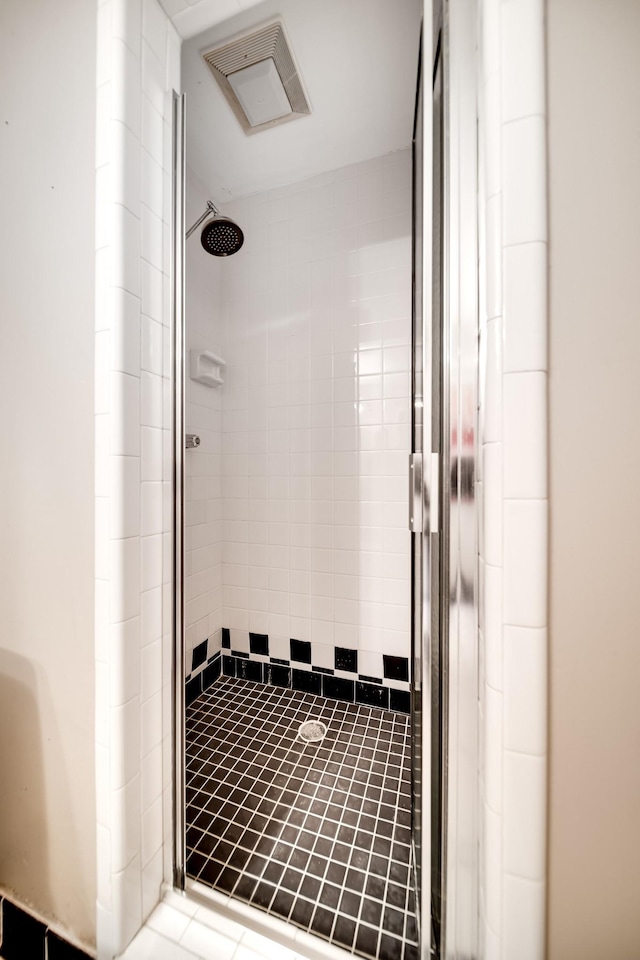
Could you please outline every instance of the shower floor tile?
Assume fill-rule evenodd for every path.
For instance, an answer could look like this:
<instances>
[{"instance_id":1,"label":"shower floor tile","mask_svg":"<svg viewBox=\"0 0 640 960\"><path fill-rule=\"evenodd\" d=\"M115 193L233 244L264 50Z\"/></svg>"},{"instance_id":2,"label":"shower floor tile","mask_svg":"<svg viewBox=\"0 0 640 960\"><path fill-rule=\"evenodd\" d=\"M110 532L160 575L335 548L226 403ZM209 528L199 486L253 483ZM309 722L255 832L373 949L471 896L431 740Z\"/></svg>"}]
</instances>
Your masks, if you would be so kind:
<instances>
[{"instance_id":1,"label":"shower floor tile","mask_svg":"<svg viewBox=\"0 0 640 960\"><path fill-rule=\"evenodd\" d=\"M410 866L410 733L408 716L370 707L328 700L312 695L223 676L186 710L187 874L200 882L291 923L357 955L378 960L418 960L414 898ZM327 725L327 735L319 743L305 743L296 736L301 723L311 717Z\"/></svg>"}]
</instances>

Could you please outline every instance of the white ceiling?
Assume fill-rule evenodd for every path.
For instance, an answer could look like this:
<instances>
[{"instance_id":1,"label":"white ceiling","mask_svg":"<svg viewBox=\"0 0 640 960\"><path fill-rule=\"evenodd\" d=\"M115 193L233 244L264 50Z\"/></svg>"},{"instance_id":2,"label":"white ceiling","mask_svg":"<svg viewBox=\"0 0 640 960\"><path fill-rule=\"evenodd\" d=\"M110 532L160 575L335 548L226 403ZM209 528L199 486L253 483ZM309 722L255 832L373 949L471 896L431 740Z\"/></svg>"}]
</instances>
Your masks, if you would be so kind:
<instances>
[{"instance_id":1,"label":"white ceiling","mask_svg":"<svg viewBox=\"0 0 640 960\"><path fill-rule=\"evenodd\" d=\"M172 20L180 36L187 39L207 29L232 17L242 11L257 5L263 0L160 0L162 6L167 14Z\"/></svg>"},{"instance_id":2,"label":"white ceiling","mask_svg":"<svg viewBox=\"0 0 640 960\"><path fill-rule=\"evenodd\" d=\"M232 14L182 43L183 89L187 96L187 163L218 202L282 185L407 147L411 143L422 0L265 0L256 4L249 0L212 0L218 18L224 9ZM244 133L200 54L237 34L278 16L282 18L312 110L312 115L248 136ZM194 14L212 24L211 0L200 0L172 17L184 36L195 23ZM186 4L187 0L163 0L166 7Z\"/></svg>"}]
</instances>

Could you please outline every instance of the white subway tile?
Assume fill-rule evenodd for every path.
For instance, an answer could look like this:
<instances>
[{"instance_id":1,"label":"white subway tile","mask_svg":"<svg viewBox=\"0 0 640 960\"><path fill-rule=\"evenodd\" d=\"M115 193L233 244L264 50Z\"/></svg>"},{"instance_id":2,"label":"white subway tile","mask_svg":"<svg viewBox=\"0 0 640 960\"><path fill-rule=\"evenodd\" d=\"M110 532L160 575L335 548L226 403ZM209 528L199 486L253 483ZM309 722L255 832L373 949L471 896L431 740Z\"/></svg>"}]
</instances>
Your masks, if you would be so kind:
<instances>
[{"instance_id":1,"label":"white subway tile","mask_svg":"<svg viewBox=\"0 0 640 960\"><path fill-rule=\"evenodd\" d=\"M482 449L483 467L483 518L484 560L488 563L498 567L502 564L503 509L502 484L502 444L498 443L484 444Z\"/></svg>"},{"instance_id":2,"label":"white subway tile","mask_svg":"<svg viewBox=\"0 0 640 960\"><path fill-rule=\"evenodd\" d=\"M110 2L97 6L97 34L96 57L96 84L99 89L109 82L111 74L112 11Z\"/></svg>"},{"instance_id":3,"label":"white subway tile","mask_svg":"<svg viewBox=\"0 0 640 960\"><path fill-rule=\"evenodd\" d=\"M518 960L545 960L545 882L526 880L506 873L504 879L504 918L503 922L504 940L504 957L518 957Z\"/></svg>"},{"instance_id":4,"label":"white subway tile","mask_svg":"<svg viewBox=\"0 0 640 960\"><path fill-rule=\"evenodd\" d=\"M138 536L140 529L140 457L128 457L112 456L108 458L109 464L109 489L110 493L109 506L109 534L111 539L128 538Z\"/></svg>"},{"instance_id":5,"label":"white subway tile","mask_svg":"<svg viewBox=\"0 0 640 960\"><path fill-rule=\"evenodd\" d=\"M502 135L501 112L501 78L500 73L496 72L485 81L483 102L484 108L484 123L482 127L482 132L484 139L486 196L487 200L500 192L502 180Z\"/></svg>"},{"instance_id":6,"label":"white subway tile","mask_svg":"<svg viewBox=\"0 0 640 960\"><path fill-rule=\"evenodd\" d=\"M161 377L143 370L140 382L141 386L140 423L143 426L159 428L163 427L163 382Z\"/></svg>"},{"instance_id":7,"label":"white subway tile","mask_svg":"<svg viewBox=\"0 0 640 960\"><path fill-rule=\"evenodd\" d=\"M189 915L181 912L173 906L163 902L158 905L148 920L148 926L153 930L165 937L176 942L177 942L184 933L190 921Z\"/></svg>"},{"instance_id":8,"label":"white subway tile","mask_svg":"<svg viewBox=\"0 0 640 960\"><path fill-rule=\"evenodd\" d=\"M109 641L109 658L110 706L122 706L140 693L140 617L135 617L129 620L109 625L108 629Z\"/></svg>"},{"instance_id":9,"label":"white subway tile","mask_svg":"<svg viewBox=\"0 0 640 960\"><path fill-rule=\"evenodd\" d=\"M504 751L504 871L531 880L545 880L546 824L546 758Z\"/></svg>"},{"instance_id":10,"label":"white subway tile","mask_svg":"<svg viewBox=\"0 0 640 960\"><path fill-rule=\"evenodd\" d=\"M144 204L141 207L141 257L158 270L163 270L163 228L162 219Z\"/></svg>"},{"instance_id":11,"label":"white subway tile","mask_svg":"<svg viewBox=\"0 0 640 960\"><path fill-rule=\"evenodd\" d=\"M484 843L482 849L481 881L484 898L485 915L488 925L495 931L500 931L502 924L503 893L502 850L502 816L484 803L482 813L484 833Z\"/></svg>"},{"instance_id":12,"label":"white subway tile","mask_svg":"<svg viewBox=\"0 0 640 960\"><path fill-rule=\"evenodd\" d=\"M502 0L484 0L481 8L482 24L481 41L482 63L482 69L485 80L500 71L500 33Z\"/></svg>"},{"instance_id":13,"label":"white subway tile","mask_svg":"<svg viewBox=\"0 0 640 960\"><path fill-rule=\"evenodd\" d=\"M118 204L113 204L111 209L113 248L112 264L113 272L113 285L124 289L135 296L140 296L140 221L133 213L126 208Z\"/></svg>"},{"instance_id":14,"label":"white subway tile","mask_svg":"<svg viewBox=\"0 0 640 960\"><path fill-rule=\"evenodd\" d=\"M547 502L542 500L519 501L510 500L504 502L504 619L506 624L534 627L544 627L547 622L547 570L548 510Z\"/></svg>"},{"instance_id":15,"label":"white subway tile","mask_svg":"<svg viewBox=\"0 0 640 960\"><path fill-rule=\"evenodd\" d=\"M163 787L162 750L162 746L158 745L147 753L141 760L141 806L142 810L146 810L155 800L161 796Z\"/></svg>"},{"instance_id":16,"label":"white subway tile","mask_svg":"<svg viewBox=\"0 0 640 960\"><path fill-rule=\"evenodd\" d=\"M546 156L545 121L543 117L534 116L503 125L503 242L505 246L531 242L545 242L547 237L546 188Z\"/></svg>"},{"instance_id":17,"label":"white subway tile","mask_svg":"<svg viewBox=\"0 0 640 960\"><path fill-rule=\"evenodd\" d=\"M141 150L142 165L141 201L154 214L162 219L165 211L164 179L162 167L146 150Z\"/></svg>"},{"instance_id":18,"label":"white subway tile","mask_svg":"<svg viewBox=\"0 0 640 960\"><path fill-rule=\"evenodd\" d=\"M491 929L487 922L485 922L483 931L484 937L484 951L482 955L485 960L503 960L502 943L500 936Z\"/></svg>"},{"instance_id":19,"label":"white subway tile","mask_svg":"<svg viewBox=\"0 0 640 960\"><path fill-rule=\"evenodd\" d=\"M545 72L544 3L539 0L511 0L501 6L501 58L502 88L502 115L505 123L532 115L545 115Z\"/></svg>"},{"instance_id":20,"label":"white subway tile","mask_svg":"<svg viewBox=\"0 0 640 960\"><path fill-rule=\"evenodd\" d=\"M140 382L138 378L113 371L110 376L110 401L109 405L110 421L110 451L112 455L138 457L140 452L139 411L139 404Z\"/></svg>"},{"instance_id":21,"label":"white subway tile","mask_svg":"<svg viewBox=\"0 0 640 960\"><path fill-rule=\"evenodd\" d=\"M111 98L111 118L123 122L135 136L140 137L141 93L141 67L140 58L121 40L114 38L111 43L111 69L109 75Z\"/></svg>"},{"instance_id":22,"label":"white subway tile","mask_svg":"<svg viewBox=\"0 0 640 960\"><path fill-rule=\"evenodd\" d=\"M139 488L140 512L140 534L144 537L163 533L163 484L159 482L143 482Z\"/></svg>"},{"instance_id":23,"label":"white subway tile","mask_svg":"<svg viewBox=\"0 0 640 960\"><path fill-rule=\"evenodd\" d=\"M111 157L110 148L111 118L111 96L110 85L108 81L97 87L96 96L96 132L95 163L96 169L110 162ZM103 42L99 40L99 46Z\"/></svg>"},{"instance_id":24,"label":"white subway tile","mask_svg":"<svg viewBox=\"0 0 640 960\"><path fill-rule=\"evenodd\" d=\"M503 690L503 589L502 585L503 573L501 568L485 563L483 567L483 587L484 593L483 602L483 634L485 642L485 654L484 665L486 682L495 690L499 691Z\"/></svg>"},{"instance_id":25,"label":"white subway tile","mask_svg":"<svg viewBox=\"0 0 640 960\"><path fill-rule=\"evenodd\" d=\"M496 813L501 813L503 806L502 796L503 784L503 695L487 686L484 692L484 712L485 732L484 736L485 752L484 779L486 804Z\"/></svg>"},{"instance_id":26,"label":"white subway tile","mask_svg":"<svg viewBox=\"0 0 640 960\"><path fill-rule=\"evenodd\" d=\"M111 369L139 377L140 369L140 299L124 290L115 288L112 292L113 302L113 310L111 334Z\"/></svg>"},{"instance_id":27,"label":"white subway tile","mask_svg":"<svg viewBox=\"0 0 640 960\"><path fill-rule=\"evenodd\" d=\"M162 585L162 537L158 535L140 537L140 587L143 592L151 590Z\"/></svg>"},{"instance_id":28,"label":"white subway tile","mask_svg":"<svg viewBox=\"0 0 640 960\"><path fill-rule=\"evenodd\" d=\"M161 323L163 322L163 279L162 270L143 259L140 263L141 281L141 312L148 317Z\"/></svg>"},{"instance_id":29,"label":"white subway tile","mask_svg":"<svg viewBox=\"0 0 640 960\"><path fill-rule=\"evenodd\" d=\"M502 441L503 391L503 380L502 371L503 357L502 330L503 326L501 318L495 318L480 329L480 411L482 444Z\"/></svg>"},{"instance_id":30,"label":"white subway tile","mask_svg":"<svg viewBox=\"0 0 640 960\"><path fill-rule=\"evenodd\" d=\"M189 924L180 941L180 945L191 951L203 960L231 960L236 950L237 942L227 938L219 933L212 933L211 928L200 923L194 919Z\"/></svg>"},{"instance_id":31,"label":"white subway tile","mask_svg":"<svg viewBox=\"0 0 640 960\"><path fill-rule=\"evenodd\" d=\"M142 814L141 849L141 861L144 867L149 863L155 854L157 854L161 847L163 839L162 820L162 797L158 797Z\"/></svg>"},{"instance_id":32,"label":"white subway tile","mask_svg":"<svg viewBox=\"0 0 640 960\"><path fill-rule=\"evenodd\" d=\"M170 91L174 90L177 92L181 92L181 43L180 38L172 24L169 24L167 34L167 52L166 56L167 80L167 89Z\"/></svg>"},{"instance_id":33,"label":"white subway tile","mask_svg":"<svg viewBox=\"0 0 640 960\"><path fill-rule=\"evenodd\" d=\"M158 481L162 480L162 430L158 428L142 426L140 431L141 441L141 481Z\"/></svg>"},{"instance_id":34,"label":"white subway tile","mask_svg":"<svg viewBox=\"0 0 640 960\"><path fill-rule=\"evenodd\" d=\"M139 776L134 776L125 786L111 792L110 803L110 837L111 841L110 860L111 869L113 873L119 873L125 869L129 863L133 861L140 848L141 832L140 787Z\"/></svg>"},{"instance_id":35,"label":"white subway tile","mask_svg":"<svg viewBox=\"0 0 640 960\"><path fill-rule=\"evenodd\" d=\"M504 676L505 682L504 713L504 734L505 748L512 751L545 756L547 748L547 630L521 627L506 626L504 634Z\"/></svg>"},{"instance_id":36,"label":"white subway tile","mask_svg":"<svg viewBox=\"0 0 640 960\"><path fill-rule=\"evenodd\" d=\"M504 249L504 368L507 373L532 370L547 370L547 248L545 243L527 243Z\"/></svg>"},{"instance_id":37,"label":"white subway tile","mask_svg":"<svg viewBox=\"0 0 640 960\"><path fill-rule=\"evenodd\" d=\"M141 645L144 646L158 640L162 635L162 591L160 586L142 593L140 597L141 632Z\"/></svg>"},{"instance_id":38,"label":"white subway tile","mask_svg":"<svg viewBox=\"0 0 640 960\"><path fill-rule=\"evenodd\" d=\"M162 113L158 110L147 96L142 95L142 123L141 144L145 151L161 166L163 161L164 141L164 125Z\"/></svg>"},{"instance_id":39,"label":"white subway tile","mask_svg":"<svg viewBox=\"0 0 640 960\"><path fill-rule=\"evenodd\" d=\"M547 376L542 372L507 374L504 378L504 447L503 451L504 475L504 496L508 499L543 499L547 497Z\"/></svg>"},{"instance_id":40,"label":"white subway tile","mask_svg":"<svg viewBox=\"0 0 640 960\"><path fill-rule=\"evenodd\" d=\"M486 311L488 320L502 315L503 284L502 273L503 219L503 207L506 200L501 192L495 194L487 201L485 209L486 213L485 231L486 243L485 283L486 289Z\"/></svg>"},{"instance_id":41,"label":"white subway tile","mask_svg":"<svg viewBox=\"0 0 640 960\"><path fill-rule=\"evenodd\" d=\"M142 35L160 61L164 61L166 54L166 49L168 18L157 0L143 0L143 10Z\"/></svg>"},{"instance_id":42,"label":"white subway tile","mask_svg":"<svg viewBox=\"0 0 640 960\"><path fill-rule=\"evenodd\" d=\"M198 960L198 955L179 945L164 935L149 927L143 927L127 951L124 960Z\"/></svg>"},{"instance_id":43,"label":"white subway tile","mask_svg":"<svg viewBox=\"0 0 640 960\"><path fill-rule=\"evenodd\" d=\"M164 867L165 849L169 844L165 839L165 844L142 870L142 912L143 920L147 919L160 900L162 886L165 876ZM166 876L170 876L170 868L167 868ZM171 855L167 854L167 858Z\"/></svg>"},{"instance_id":44,"label":"white subway tile","mask_svg":"<svg viewBox=\"0 0 640 960\"><path fill-rule=\"evenodd\" d=\"M127 539L111 540L109 544L109 574L108 578L110 585L110 619L113 624L138 616L140 609L140 572L139 541L137 537Z\"/></svg>"},{"instance_id":45,"label":"white subway tile","mask_svg":"<svg viewBox=\"0 0 640 960\"><path fill-rule=\"evenodd\" d=\"M139 138L122 121L112 120L109 132L110 144L110 161L109 165L110 181L110 200L125 207L136 217L140 218L141 176L141 152Z\"/></svg>"},{"instance_id":46,"label":"white subway tile","mask_svg":"<svg viewBox=\"0 0 640 960\"><path fill-rule=\"evenodd\" d=\"M94 413L108 417L110 410L110 373L109 330L96 332L95 343L95 378L94 401ZM108 448L100 452L108 452Z\"/></svg>"},{"instance_id":47,"label":"white subway tile","mask_svg":"<svg viewBox=\"0 0 640 960\"><path fill-rule=\"evenodd\" d=\"M142 5L141 0L110 0L112 15L112 35L120 40L124 41L136 57L140 58L140 43L142 20Z\"/></svg>"},{"instance_id":48,"label":"white subway tile","mask_svg":"<svg viewBox=\"0 0 640 960\"><path fill-rule=\"evenodd\" d=\"M130 782L139 771L140 753L140 700L136 697L123 705L109 708L110 722L110 784L113 791L120 789Z\"/></svg>"},{"instance_id":49,"label":"white subway tile","mask_svg":"<svg viewBox=\"0 0 640 960\"><path fill-rule=\"evenodd\" d=\"M140 735L138 743L139 753L137 762L140 763L140 757L144 758L161 744L163 735L162 718L162 697L160 692L138 706L138 715Z\"/></svg>"}]
</instances>

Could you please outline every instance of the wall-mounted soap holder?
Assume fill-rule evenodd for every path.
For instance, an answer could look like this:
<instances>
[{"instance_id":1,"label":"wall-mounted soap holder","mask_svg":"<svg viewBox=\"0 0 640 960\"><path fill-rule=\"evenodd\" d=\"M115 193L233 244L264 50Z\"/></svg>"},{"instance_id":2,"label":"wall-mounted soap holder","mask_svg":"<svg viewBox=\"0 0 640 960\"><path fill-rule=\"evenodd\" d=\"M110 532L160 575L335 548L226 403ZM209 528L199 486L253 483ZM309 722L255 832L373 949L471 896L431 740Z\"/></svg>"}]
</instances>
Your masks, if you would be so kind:
<instances>
[{"instance_id":1,"label":"wall-mounted soap holder","mask_svg":"<svg viewBox=\"0 0 640 960\"><path fill-rule=\"evenodd\" d=\"M190 350L190 378L195 381L211 387L219 386L224 383L223 374L223 369L226 365L226 361L218 356L209 351L203 350Z\"/></svg>"}]
</instances>

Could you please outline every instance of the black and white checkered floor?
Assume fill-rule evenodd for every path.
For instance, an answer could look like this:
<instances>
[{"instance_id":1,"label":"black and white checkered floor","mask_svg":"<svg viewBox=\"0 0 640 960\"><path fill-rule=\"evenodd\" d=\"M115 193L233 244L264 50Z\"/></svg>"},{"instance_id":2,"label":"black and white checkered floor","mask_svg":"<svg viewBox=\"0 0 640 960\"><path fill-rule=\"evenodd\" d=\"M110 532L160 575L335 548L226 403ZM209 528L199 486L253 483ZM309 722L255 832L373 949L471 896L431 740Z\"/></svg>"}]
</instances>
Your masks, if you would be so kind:
<instances>
[{"instance_id":1,"label":"black and white checkered floor","mask_svg":"<svg viewBox=\"0 0 640 960\"><path fill-rule=\"evenodd\" d=\"M418 960L415 903L410 867L410 729L408 716L233 678L222 677L187 709L187 874L199 881L291 923L357 955L378 960ZM307 744L298 737L299 724L311 718L324 722L328 732L321 742Z\"/></svg>"}]
</instances>

